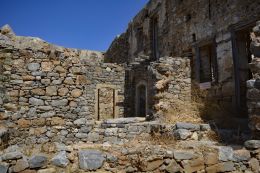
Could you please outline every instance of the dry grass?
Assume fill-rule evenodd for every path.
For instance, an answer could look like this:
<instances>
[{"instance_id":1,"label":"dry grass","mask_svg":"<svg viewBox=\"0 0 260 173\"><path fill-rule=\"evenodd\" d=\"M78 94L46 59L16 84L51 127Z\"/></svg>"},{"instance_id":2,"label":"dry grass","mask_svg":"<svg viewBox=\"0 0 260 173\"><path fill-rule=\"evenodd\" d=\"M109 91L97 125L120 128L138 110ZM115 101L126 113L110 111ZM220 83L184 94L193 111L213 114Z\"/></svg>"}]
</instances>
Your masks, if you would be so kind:
<instances>
[{"instance_id":1,"label":"dry grass","mask_svg":"<svg viewBox=\"0 0 260 173\"><path fill-rule=\"evenodd\" d=\"M211 120L220 118L224 113L224 108L219 105L213 100L208 99L208 95L207 91L202 91L198 89L194 89L192 92L192 99L190 100L181 100L166 92L162 92L156 95L156 97L159 101L159 102L155 107L155 109L160 113L158 114L163 115L163 117L159 117L165 122L172 123L180 122L200 123Z\"/></svg>"}]
</instances>

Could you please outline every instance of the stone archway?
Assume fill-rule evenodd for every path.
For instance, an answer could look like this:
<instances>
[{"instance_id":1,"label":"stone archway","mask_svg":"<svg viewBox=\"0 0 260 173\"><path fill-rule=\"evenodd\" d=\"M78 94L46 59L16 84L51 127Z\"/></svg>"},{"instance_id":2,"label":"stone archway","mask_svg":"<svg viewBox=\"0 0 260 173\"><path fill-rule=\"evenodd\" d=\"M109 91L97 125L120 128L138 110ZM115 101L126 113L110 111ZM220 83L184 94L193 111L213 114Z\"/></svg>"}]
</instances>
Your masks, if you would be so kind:
<instances>
[{"instance_id":1,"label":"stone archway","mask_svg":"<svg viewBox=\"0 0 260 173\"><path fill-rule=\"evenodd\" d=\"M139 83L136 87L136 100L135 104L136 110L136 117L145 117L147 114L147 87L145 82L143 82Z\"/></svg>"}]
</instances>

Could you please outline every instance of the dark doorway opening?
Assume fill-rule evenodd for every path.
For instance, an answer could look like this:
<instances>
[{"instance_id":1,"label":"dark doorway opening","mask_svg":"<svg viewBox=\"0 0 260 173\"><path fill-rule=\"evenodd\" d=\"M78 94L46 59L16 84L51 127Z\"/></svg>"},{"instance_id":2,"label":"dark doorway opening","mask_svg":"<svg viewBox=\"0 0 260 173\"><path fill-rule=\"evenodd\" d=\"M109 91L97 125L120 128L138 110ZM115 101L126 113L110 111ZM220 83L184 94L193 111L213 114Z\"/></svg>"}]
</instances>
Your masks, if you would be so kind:
<instances>
[{"instance_id":1,"label":"dark doorway opening","mask_svg":"<svg viewBox=\"0 0 260 173\"><path fill-rule=\"evenodd\" d=\"M250 71L249 64L252 60L251 56L250 47L251 40L250 39L250 33L255 23L252 23L236 30L235 31L233 37L233 42L234 62L235 68L236 98L236 106L237 116L242 118L246 118L248 117L247 98L247 86L246 84L247 80L252 79L252 72Z\"/></svg>"},{"instance_id":2,"label":"dark doorway opening","mask_svg":"<svg viewBox=\"0 0 260 173\"><path fill-rule=\"evenodd\" d=\"M146 115L146 100L147 102L146 93L146 87L145 85L141 85L137 87L137 93L136 97L137 95L136 106L136 116L139 117L145 117Z\"/></svg>"}]
</instances>

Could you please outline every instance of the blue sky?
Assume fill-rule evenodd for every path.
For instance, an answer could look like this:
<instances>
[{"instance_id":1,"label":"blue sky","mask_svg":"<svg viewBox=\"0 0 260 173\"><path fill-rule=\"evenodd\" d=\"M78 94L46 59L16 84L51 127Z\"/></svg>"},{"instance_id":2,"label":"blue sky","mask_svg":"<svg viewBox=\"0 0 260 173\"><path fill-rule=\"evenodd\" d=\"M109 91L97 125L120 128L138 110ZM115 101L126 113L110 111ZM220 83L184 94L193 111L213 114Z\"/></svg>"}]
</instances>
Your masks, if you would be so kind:
<instances>
[{"instance_id":1,"label":"blue sky","mask_svg":"<svg viewBox=\"0 0 260 173\"><path fill-rule=\"evenodd\" d=\"M57 44L61 46L84 49L105 51L109 46L113 39L119 34L125 31L130 20L144 7L148 0L0 0L1 5L0 16L0 25L9 24L17 35L39 37L51 43Z\"/></svg>"}]
</instances>

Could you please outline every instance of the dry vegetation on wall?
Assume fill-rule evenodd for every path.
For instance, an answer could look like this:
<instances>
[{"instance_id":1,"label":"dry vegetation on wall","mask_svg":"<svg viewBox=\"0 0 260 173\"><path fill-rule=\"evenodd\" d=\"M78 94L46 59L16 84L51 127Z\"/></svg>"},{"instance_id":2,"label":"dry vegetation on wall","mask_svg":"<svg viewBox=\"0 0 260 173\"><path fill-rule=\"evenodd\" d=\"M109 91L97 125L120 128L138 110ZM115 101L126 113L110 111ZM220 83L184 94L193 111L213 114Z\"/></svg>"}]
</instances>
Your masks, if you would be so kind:
<instances>
[{"instance_id":1,"label":"dry vegetation on wall","mask_svg":"<svg viewBox=\"0 0 260 173\"><path fill-rule=\"evenodd\" d=\"M155 104L155 108L160 113L158 114L163 115L161 119L166 122L171 123L181 122L200 123L204 121L218 120L222 118L226 113L224 108L213 100L212 99L208 99L208 91L206 90L193 89L192 94L191 100L182 100L178 98L175 97L167 92L160 92L156 95L156 99L160 100L160 101L156 106Z\"/></svg>"}]
</instances>

